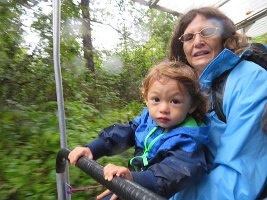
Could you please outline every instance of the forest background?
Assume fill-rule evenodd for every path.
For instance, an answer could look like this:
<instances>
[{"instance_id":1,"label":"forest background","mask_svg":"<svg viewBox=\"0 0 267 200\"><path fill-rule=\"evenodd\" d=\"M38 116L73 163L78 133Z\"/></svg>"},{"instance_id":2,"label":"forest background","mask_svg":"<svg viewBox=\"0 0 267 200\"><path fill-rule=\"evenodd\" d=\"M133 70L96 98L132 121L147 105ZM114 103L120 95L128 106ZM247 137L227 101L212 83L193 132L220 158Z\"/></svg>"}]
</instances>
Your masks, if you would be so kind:
<instances>
[{"instance_id":1,"label":"forest background","mask_svg":"<svg viewBox=\"0 0 267 200\"><path fill-rule=\"evenodd\" d=\"M97 137L101 129L115 123L124 123L138 115L144 106L139 90L141 82L147 71L152 65L165 58L167 54L167 49L174 25L178 17L162 12L144 7L129 0L62 0L61 7L60 59L64 96L67 144L70 149L87 143ZM32 200L52 200L57 199L55 159L60 147L60 137L57 112L57 104L53 57L52 8L52 0L39 1L31 0L0 0L0 131L0 198L4 200L19 200L23 199ZM82 187L98 184L76 167L70 167L70 182L73 187ZM127 166L127 160L133 156L131 150L118 156L101 158L98 162L102 165L111 162L115 164ZM93 199L101 190L97 189L73 194L71 199ZM117 40L116 44L108 48L98 39L104 36L106 41ZM116 32L117 36L111 35L104 31L96 31L97 27L108 27ZM252 40L267 44L267 34ZM30 44L38 35L38 39L35 45ZM27 18L31 18L31 24L25 22Z\"/></svg>"}]
</instances>

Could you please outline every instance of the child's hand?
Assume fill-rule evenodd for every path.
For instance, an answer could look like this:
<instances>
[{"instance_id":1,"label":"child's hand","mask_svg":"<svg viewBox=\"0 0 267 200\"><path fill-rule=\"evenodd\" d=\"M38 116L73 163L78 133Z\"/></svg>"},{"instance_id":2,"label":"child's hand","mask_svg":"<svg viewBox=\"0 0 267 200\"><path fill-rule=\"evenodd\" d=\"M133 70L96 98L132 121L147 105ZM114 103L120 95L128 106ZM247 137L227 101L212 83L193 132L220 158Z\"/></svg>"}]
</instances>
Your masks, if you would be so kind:
<instances>
[{"instance_id":1,"label":"child's hand","mask_svg":"<svg viewBox=\"0 0 267 200\"><path fill-rule=\"evenodd\" d=\"M87 158L92 160L93 158L93 157L92 153L90 149L86 147L76 147L75 149L70 152L68 158L70 162L71 165L76 165L78 159L83 156L86 156Z\"/></svg>"},{"instance_id":2,"label":"child's hand","mask_svg":"<svg viewBox=\"0 0 267 200\"><path fill-rule=\"evenodd\" d=\"M118 199L118 196L114 194L113 195L112 192L110 190L106 190L100 194L95 198L98 200L100 200L104 198L109 195L112 194L112 195L111 196L109 200L114 200Z\"/></svg>"},{"instance_id":3,"label":"child's hand","mask_svg":"<svg viewBox=\"0 0 267 200\"><path fill-rule=\"evenodd\" d=\"M125 178L131 181L133 181L133 178L131 173L129 169L125 167L121 166L117 166L113 164L109 164L105 166L103 170L105 180L110 181L112 180L115 175L118 176Z\"/></svg>"},{"instance_id":4,"label":"child's hand","mask_svg":"<svg viewBox=\"0 0 267 200\"><path fill-rule=\"evenodd\" d=\"M133 179L131 173L128 168L120 166L117 166L113 164L107 164L103 169L104 176L105 180L110 181L112 180L114 176L119 176L127 179L131 181L133 181ZM112 193L110 190L105 190L104 192L97 196L96 200L100 200L105 197ZM110 200L114 200L118 199L118 196L116 194L112 194Z\"/></svg>"}]
</instances>

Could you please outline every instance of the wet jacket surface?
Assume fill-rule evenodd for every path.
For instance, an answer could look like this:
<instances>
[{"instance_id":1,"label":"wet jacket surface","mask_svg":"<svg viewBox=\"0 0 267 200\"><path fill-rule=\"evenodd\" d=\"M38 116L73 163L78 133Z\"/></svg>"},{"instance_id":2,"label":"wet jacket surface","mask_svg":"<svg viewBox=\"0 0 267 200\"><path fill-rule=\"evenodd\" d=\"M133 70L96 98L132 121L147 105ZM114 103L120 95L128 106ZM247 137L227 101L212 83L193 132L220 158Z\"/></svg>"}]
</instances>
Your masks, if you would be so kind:
<instances>
[{"instance_id":1,"label":"wet jacket surface","mask_svg":"<svg viewBox=\"0 0 267 200\"><path fill-rule=\"evenodd\" d=\"M132 171L133 181L162 196L169 197L197 180L205 173L207 168L202 148L202 144L207 143L208 126L199 126L186 123L179 127L172 129L165 133L163 128L159 127L156 130L147 140L147 144L150 144L152 140L160 134L163 134L156 141L149 152L148 156L148 166L142 166L142 171ZM116 124L106 128L101 131L98 138L92 142L86 145L92 152L95 160L103 156L111 156L122 152L131 147L135 147L135 156L139 156L143 154L144 150L144 142L147 135L157 124L149 115L148 110L145 108L140 116L124 125L120 124ZM141 165L142 163L142 159L136 160Z\"/></svg>"},{"instance_id":2,"label":"wet jacket surface","mask_svg":"<svg viewBox=\"0 0 267 200\"><path fill-rule=\"evenodd\" d=\"M209 153L209 158L208 163L210 167L208 174L192 187L188 188L171 198L173 200L181 199L186 200L199 199L204 200L221 199L250 200L255 199L263 187L265 179L267 181L267 136L262 132L260 124L261 118L267 99L267 72L261 67L254 63L247 61L243 61L239 62L240 58L225 48L207 67L199 78L203 91L208 91L211 86L212 81L228 69L234 67L229 75L226 83L223 104L223 111L227 120L227 124L219 120L214 111L210 111L207 116L210 127L209 141L208 145Z\"/></svg>"}]
</instances>

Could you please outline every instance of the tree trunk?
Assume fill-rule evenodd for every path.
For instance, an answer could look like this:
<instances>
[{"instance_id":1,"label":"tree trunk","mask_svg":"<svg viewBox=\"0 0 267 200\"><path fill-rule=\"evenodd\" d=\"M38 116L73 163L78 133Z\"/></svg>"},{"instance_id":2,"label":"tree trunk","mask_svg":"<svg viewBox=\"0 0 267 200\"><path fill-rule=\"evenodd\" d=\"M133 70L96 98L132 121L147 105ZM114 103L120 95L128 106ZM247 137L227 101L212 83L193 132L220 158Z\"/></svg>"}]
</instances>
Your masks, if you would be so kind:
<instances>
[{"instance_id":1,"label":"tree trunk","mask_svg":"<svg viewBox=\"0 0 267 200\"><path fill-rule=\"evenodd\" d=\"M95 73L95 68L93 58L93 48L91 34L91 22L89 8L89 0L81 0L82 12L82 19L83 17L82 26L83 24L82 33L82 39L83 45L84 57L86 62L86 66L94 75Z\"/></svg>"}]
</instances>

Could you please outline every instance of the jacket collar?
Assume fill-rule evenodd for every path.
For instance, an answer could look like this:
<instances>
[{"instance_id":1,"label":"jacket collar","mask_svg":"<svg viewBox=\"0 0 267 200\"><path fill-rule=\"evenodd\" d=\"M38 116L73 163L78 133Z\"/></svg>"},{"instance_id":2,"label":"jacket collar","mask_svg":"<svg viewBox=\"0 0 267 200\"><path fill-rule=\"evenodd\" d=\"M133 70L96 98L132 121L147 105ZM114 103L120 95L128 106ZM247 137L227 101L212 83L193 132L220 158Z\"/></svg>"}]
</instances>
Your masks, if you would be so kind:
<instances>
[{"instance_id":1,"label":"jacket collar","mask_svg":"<svg viewBox=\"0 0 267 200\"><path fill-rule=\"evenodd\" d=\"M211 85L213 80L219 76L224 72L232 68L239 62L240 58L239 56L238 56L228 49L225 48L204 70L199 78L199 81L203 90L208 89L212 86Z\"/></svg>"}]
</instances>

